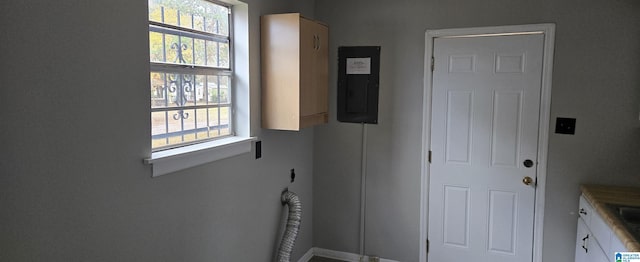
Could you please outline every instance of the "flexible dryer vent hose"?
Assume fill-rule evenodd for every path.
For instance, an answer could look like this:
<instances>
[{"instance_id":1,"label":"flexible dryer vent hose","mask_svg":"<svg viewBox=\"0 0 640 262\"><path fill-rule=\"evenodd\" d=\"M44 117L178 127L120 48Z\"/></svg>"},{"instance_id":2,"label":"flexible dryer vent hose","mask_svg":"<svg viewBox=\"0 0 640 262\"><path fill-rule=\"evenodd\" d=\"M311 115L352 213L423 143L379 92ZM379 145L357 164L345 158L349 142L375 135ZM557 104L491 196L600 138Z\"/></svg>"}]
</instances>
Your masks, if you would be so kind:
<instances>
[{"instance_id":1,"label":"flexible dryer vent hose","mask_svg":"<svg viewBox=\"0 0 640 262\"><path fill-rule=\"evenodd\" d=\"M301 221L302 211L302 206L298 196L294 193L288 190L283 192L281 197L282 203L288 205L289 210L287 223L286 227L278 252L276 260L278 262L290 262L290 258L295 242L300 225Z\"/></svg>"}]
</instances>

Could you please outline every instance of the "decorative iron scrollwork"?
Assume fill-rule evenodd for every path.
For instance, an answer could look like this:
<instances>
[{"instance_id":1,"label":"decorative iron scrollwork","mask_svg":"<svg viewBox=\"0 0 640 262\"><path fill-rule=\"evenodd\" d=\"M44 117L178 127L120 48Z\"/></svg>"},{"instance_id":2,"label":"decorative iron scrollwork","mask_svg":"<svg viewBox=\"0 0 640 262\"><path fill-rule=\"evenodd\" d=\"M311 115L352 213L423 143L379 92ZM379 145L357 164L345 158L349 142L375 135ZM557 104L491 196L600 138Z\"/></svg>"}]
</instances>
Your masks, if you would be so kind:
<instances>
[{"instance_id":1,"label":"decorative iron scrollwork","mask_svg":"<svg viewBox=\"0 0 640 262\"><path fill-rule=\"evenodd\" d=\"M189 100L191 98L195 97L195 89L194 85L195 75L174 73L172 74L167 74L168 86L166 88L169 93L175 93L175 100L173 102L176 106L181 107L185 106ZM184 64L188 63L183 56L183 51L186 51L189 47L185 44L180 42L171 44L171 49L176 51L176 58L174 62ZM185 119L189 119L189 113L181 109L172 116L174 120Z\"/></svg>"},{"instance_id":2,"label":"decorative iron scrollwork","mask_svg":"<svg viewBox=\"0 0 640 262\"><path fill-rule=\"evenodd\" d=\"M175 63L181 63L185 64L187 63L183 56L183 52L181 51L185 51L189 48L188 47L186 44L182 43L174 43L170 46L172 50L176 50L176 58L174 62Z\"/></svg>"},{"instance_id":3,"label":"decorative iron scrollwork","mask_svg":"<svg viewBox=\"0 0 640 262\"><path fill-rule=\"evenodd\" d=\"M184 112L184 110L179 110L178 112L173 115L173 119L175 120L179 120L180 118L184 119L188 119L189 115L189 113L188 112Z\"/></svg>"},{"instance_id":4,"label":"decorative iron scrollwork","mask_svg":"<svg viewBox=\"0 0 640 262\"><path fill-rule=\"evenodd\" d=\"M194 76L187 74L169 74L168 76L169 84L168 91L172 93L176 93L176 97L174 103L178 106L184 106L187 102L189 97L194 97L194 90L195 92L194 83Z\"/></svg>"},{"instance_id":5,"label":"decorative iron scrollwork","mask_svg":"<svg viewBox=\"0 0 640 262\"><path fill-rule=\"evenodd\" d=\"M175 105L179 107L183 107L189 101L189 97L193 98L195 90L193 82L195 76L186 74L169 74L168 76L169 84L168 91L175 94ZM174 114L173 119L178 120L179 118L186 119L189 117L189 114L180 109L179 113Z\"/></svg>"}]
</instances>

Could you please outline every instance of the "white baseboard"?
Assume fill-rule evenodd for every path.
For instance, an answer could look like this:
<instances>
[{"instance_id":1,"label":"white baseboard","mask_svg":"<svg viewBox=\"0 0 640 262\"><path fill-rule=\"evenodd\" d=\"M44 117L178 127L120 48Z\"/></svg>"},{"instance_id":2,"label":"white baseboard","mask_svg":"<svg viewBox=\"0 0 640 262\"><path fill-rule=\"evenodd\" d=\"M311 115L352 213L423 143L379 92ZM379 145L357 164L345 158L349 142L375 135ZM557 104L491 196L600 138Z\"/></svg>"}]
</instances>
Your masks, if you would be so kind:
<instances>
[{"instance_id":1,"label":"white baseboard","mask_svg":"<svg viewBox=\"0 0 640 262\"><path fill-rule=\"evenodd\" d=\"M314 250L313 254L316 256L334 259L342 260L352 262L360 262L360 257L362 257L358 254L331 250L319 248L313 248Z\"/></svg>"},{"instance_id":2,"label":"white baseboard","mask_svg":"<svg viewBox=\"0 0 640 262\"><path fill-rule=\"evenodd\" d=\"M299 262L308 262L314 255L314 248L310 248L298 261Z\"/></svg>"},{"instance_id":3,"label":"white baseboard","mask_svg":"<svg viewBox=\"0 0 640 262\"><path fill-rule=\"evenodd\" d=\"M362 255L347 252L337 251L320 248L314 247L307 251L304 256L297 261L300 262L307 262L314 256L340 260L351 262L369 262L369 259L374 257L368 256L360 256ZM381 258L379 258L378 262L398 262L398 261Z\"/></svg>"}]
</instances>

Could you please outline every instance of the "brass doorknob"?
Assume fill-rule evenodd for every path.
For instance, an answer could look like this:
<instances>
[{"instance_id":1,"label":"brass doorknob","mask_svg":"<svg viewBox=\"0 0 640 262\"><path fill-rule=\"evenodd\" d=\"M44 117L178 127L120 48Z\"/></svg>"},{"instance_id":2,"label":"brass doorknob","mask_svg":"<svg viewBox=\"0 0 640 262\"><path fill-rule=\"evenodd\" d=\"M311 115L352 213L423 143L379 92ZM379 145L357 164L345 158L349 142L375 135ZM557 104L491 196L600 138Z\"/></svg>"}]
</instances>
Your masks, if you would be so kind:
<instances>
[{"instance_id":1,"label":"brass doorknob","mask_svg":"<svg viewBox=\"0 0 640 262\"><path fill-rule=\"evenodd\" d=\"M525 176L522 180L522 182L526 185L531 185L529 184L533 183L533 179L531 177L527 176Z\"/></svg>"}]
</instances>

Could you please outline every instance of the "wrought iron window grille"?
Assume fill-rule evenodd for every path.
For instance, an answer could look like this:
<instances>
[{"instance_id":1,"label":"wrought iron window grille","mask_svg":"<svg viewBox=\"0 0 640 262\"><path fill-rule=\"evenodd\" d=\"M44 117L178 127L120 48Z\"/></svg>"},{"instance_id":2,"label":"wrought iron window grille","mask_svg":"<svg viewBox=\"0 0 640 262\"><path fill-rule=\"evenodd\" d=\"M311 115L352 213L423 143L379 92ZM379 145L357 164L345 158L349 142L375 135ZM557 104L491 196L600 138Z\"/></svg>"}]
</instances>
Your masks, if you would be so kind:
<instances>
[{"instance_id":1,"label":"wrought iron window grille","mask_svg":"<svg viewBox=\"0 0 640 262\"><path fill-rule=\"evenodd\" d=\"M200 2L206 9L219 10L222 18L212 23L205 16L163 6L163 2L175 2L160 0L149 0L149 22L150 44L152 143L152 150L155 151L197 143L234 135L233 126L234 111L232 100L233 90L231 78L233 73L231 69L232 54L231 49L231 17L230 7L202 0ZM212 24L214 29L207 28L207 24ZM188 25L182 24L185 20Z\"/></svg>"}]
</instances>

